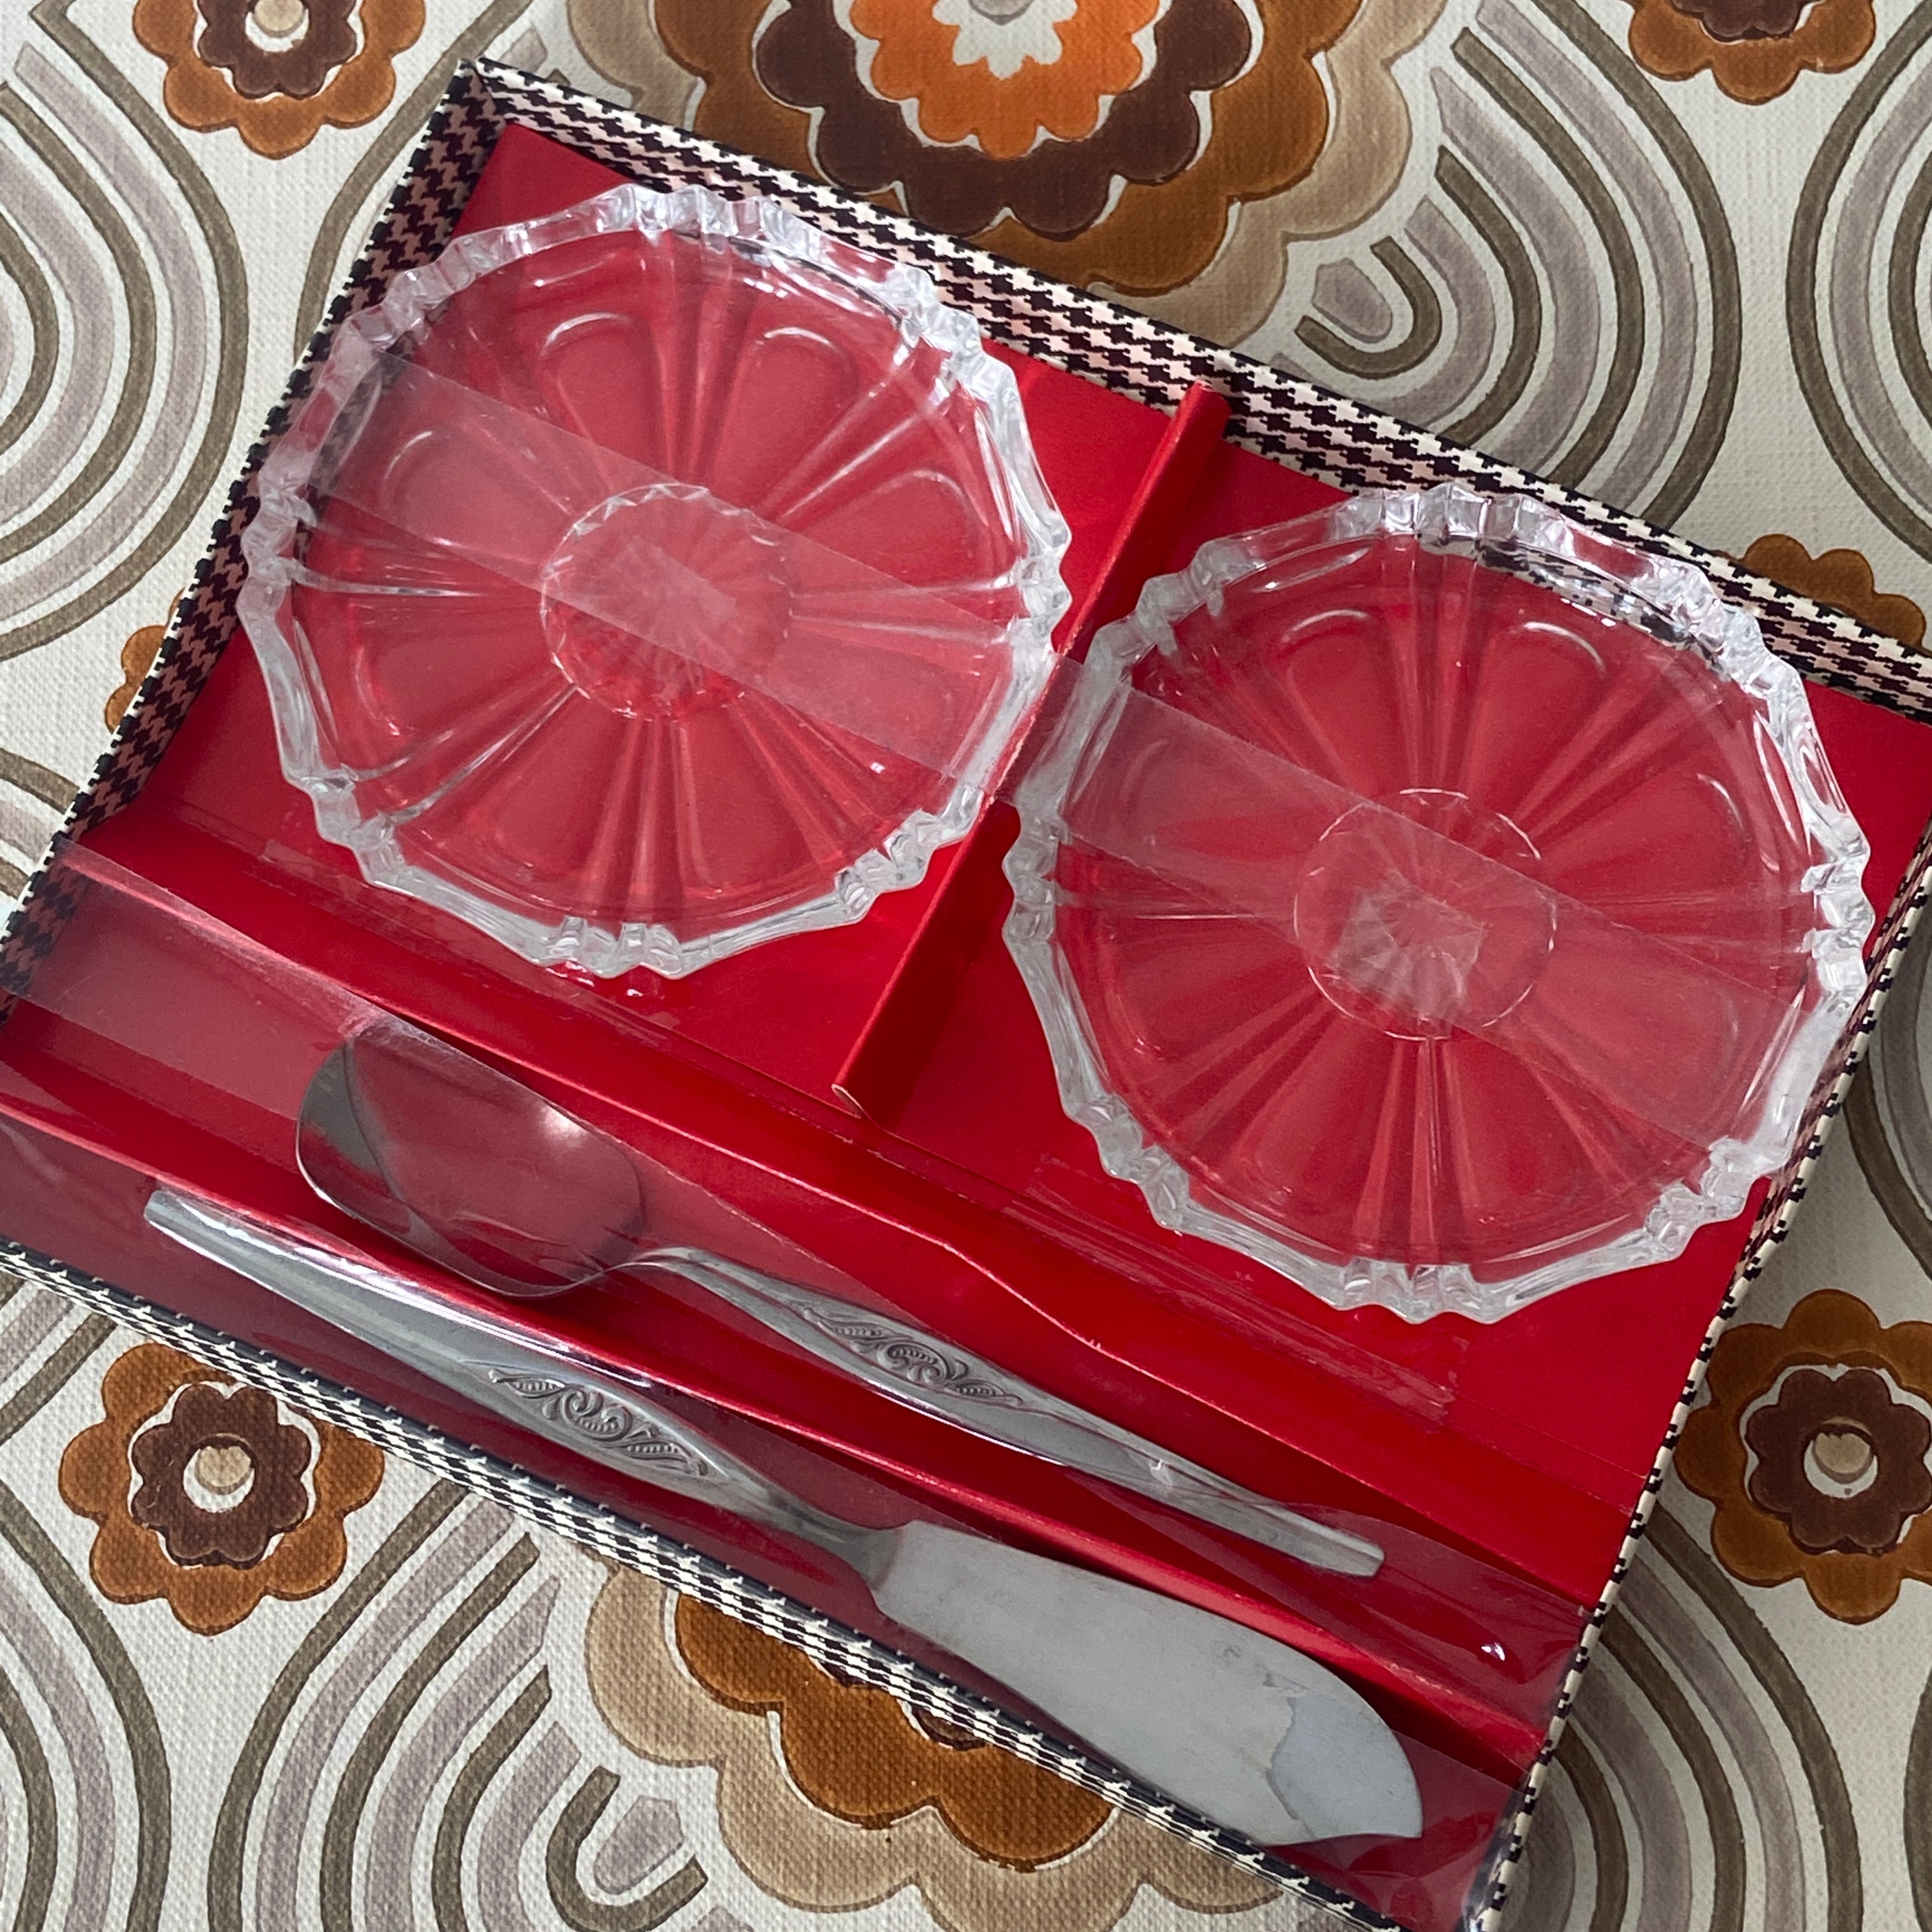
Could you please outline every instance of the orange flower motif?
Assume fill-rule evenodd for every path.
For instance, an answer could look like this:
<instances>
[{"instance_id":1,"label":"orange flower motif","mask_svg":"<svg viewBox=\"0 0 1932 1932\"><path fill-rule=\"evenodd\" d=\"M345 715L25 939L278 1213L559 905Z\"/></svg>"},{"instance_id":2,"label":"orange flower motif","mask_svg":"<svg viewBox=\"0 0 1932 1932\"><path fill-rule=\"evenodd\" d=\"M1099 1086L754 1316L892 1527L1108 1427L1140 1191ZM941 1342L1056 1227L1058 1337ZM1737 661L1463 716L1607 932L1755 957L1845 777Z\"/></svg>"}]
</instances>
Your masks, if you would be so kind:
<instances>
[{"instance_id":1,"label":"orange flower motif","mask_svg":"<svg viewBox=\"0 0 1932 1932\"><path fill-rule=\"evenodd\" d=\"M1635 9L1628 35L1631 54L1641 66L1663 79L1685 80L1708 68L1722 92L1739 102L1759 105L1790 89L1802 70L1834 74L1854 66L1870 49L1876 32L1872 0L1819 0L1807 10L1799 0L1632 0Z\"/></svg>"},{"instance_id":2,"label":"orange flower motif","mask_svg":"<svg viewBox=\"0 0 1932 1932\"><path fill-rule=\"evenodd\" d=\"M698 1682L731 1708L778 1715L779 1747L794 1780L818 1808L854 1823L877 1828L932 1804L959 1841L984 1857L1024 1870L1064 1858L1094 1835L1112 1808L1095 1795L967 1734L916 1724L886 1692L834 1678L803 1654L688 1598L679 1598L674 1614L679 1652Z\"/></svg>"},{"instance_id":3,"label":"orange flower motif","mask_svg":"<svg viewBox=\"0 0 1932 1932\"><path fill-rule=\"evenodd\" d=\"M1368 0L851 0L848 10L834 0L656 0L652 16L670 58L704 83L693 116L695 130L865 194L889 199L914 218L1070 281L1138 297L1164 294L1199 276L1222 248L1237 206L1268 201L1309 176L1330 143L1332 110L1318 56L1335 46ZM572 0L572 20L598 46L616 46L626 0ZM1341 102L1358 122L1361 107L1347 94Z\"/></svg>"},{"instance_id":4,"label":"orange flower motif","mask_svg":"<svg viewBox=\"0 0 1932 1932\"><path fill-rule=\"evenodd\" d=\"M1878 592L1870 563L1859 550L1838 548L1812 556L1798 540L1783 534L1769 534L1755 539L1739 560L1746 567L1799 594L1846 612L1871 628L1913 646L1923 646L1926 629L1925 613L1914 600L1900 594Z\"/></svg>"},{"instance_id":5,"label":"orange flower motif","mask_svg":"<svg viewBox=\"0 0 1932 1932\"><path fill-rule=\"evenodd\" d=\"M850 18L856 32L878 43L870 65L871 86L886 99L912 104L921 134L936 144L974 142L986 154L1004 160L1026 154L1042 130L1061 142L1083 140L1096 129L1106 102L1138 82L1144 63L1133 37L1154 22L1159 0L1082 0L1063 17L1054 18L1041 0L1016 8L975 10L968 0L854 0Z\"/></svg>"},{"instance_id":6,"label":"orange flower motif","mask_svg":"<svg viewBox=\"0 0 1932 1932\"><path fill-rule=\"evenodd\" d=\"M89 1564L95 1584L109 1600L124 1604L164 1598L182 1624L200 1634L214 1635L243 1621L266 1595L293 1600L318 1594L338 1579L347 1559L345 1517L374 1496L384 1469L380 1450L325 1424L302 1426L264 1392L226 1385L219 1374L163 1346L148 1344L118 1357L102 1380L105 1419L73 1439L62 1457L58 1485L68 1507L100 1526Z\"/></svg>"},{"instance_id":7,"label":"orange flower motif","mask_svg":"<svg viewBox=\"0 0 1932 1932\"><path fill-rule=\"evenodd\" d=\"M1932 1582L1932 1475L1926 1460L1932 1430L1922 1404L1932 1405L1932 1323L1905 1322L1885 1328L1862 1301L1837 1290L1821 1290L1799 1301L1781 1327L1735 1324L1722 1338L1708 1370L1708 1401L1688 1418L1676 1453L1676 1468L1689 1488L1717 1504L1711 1540L1718 1558L1741 1581L1766 1588L1802 1577L1818 1608L1844 1622L1866 1622L1892 1607L1906 1576Z\"/></svg>"},{"instance_id":8,"label":"orange flower motif","mask_svg":"<svg viewBox=\"0 0 1932 1932\"><path fill-rule=\"evenodd\" d=\"M130 635L118 654L123 680L108 698L104 709L104 721L110 730L118 728L153 664L165 637L165 626L143 626Z\"/></svg>"},{"instance_id":9,"label":"orange flower motif","mask_svg":"<svg viewBox=\"0 0 1932 1932\"><path fill-rule=\"evenodd\" d=\"M161 97L168 112L182 125L203 132L234 126L249 148L268 158L283 158L307 146L323 125L351 128L372 121L388 106L395 88L393 56L414 44L424 23L422 0L136 0L132 27L141 44L167 64Z\"/></svg>"}]
</instances>

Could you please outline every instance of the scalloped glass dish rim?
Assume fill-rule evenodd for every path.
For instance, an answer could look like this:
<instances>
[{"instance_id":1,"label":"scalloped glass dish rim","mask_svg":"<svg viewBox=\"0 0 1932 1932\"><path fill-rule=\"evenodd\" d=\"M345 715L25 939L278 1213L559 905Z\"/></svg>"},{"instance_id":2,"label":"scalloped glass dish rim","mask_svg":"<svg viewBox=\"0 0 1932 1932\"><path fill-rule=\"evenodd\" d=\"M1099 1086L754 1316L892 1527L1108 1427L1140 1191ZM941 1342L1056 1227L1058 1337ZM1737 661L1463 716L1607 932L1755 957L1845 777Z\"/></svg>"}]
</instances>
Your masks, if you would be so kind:
<instances>
[{"instance_id":1,"label":"scalloped glass dish rim","mask_svg":"<svg viewBox=\"0 0 1932 1932\"><path fill-rule=\"evenodd\" d=\"M672 979L773 939L858 921L882 894L919 885L935 852L965 836L1052 670L1053 630L1071 602L1059 570L1071 536L1040 473L1014 374L987 351L974 319L944 303L925 271L841 243L769 198L727 199L694 186L664 194L626 183L550 216L455 238L431 261L398 275L381 302L348 318L259 473L259 507L242 539L247 571L236 610L267 682L284 776L310 798L321 836L352 853L366 880L447 910L538 965L572 964L607 978L643 968ZM1026 542L1016 578L1025 614L1006 627L1013 670L1006 694L973 747L952 764L952 790L940 809L914 812L877 847L843 866L821 896L688 940L658 923L608 925L577 915L547 922L477 894L404 857L388 823L358 813L352 780L322 756L314 701L278 619L292 580L288 566L298 530L314 520L304 494L328 440L378 359L425 326L440 304L497 268L572 241L625 232L714 237L798 264L846 286L896 318L902 333L941 350L956 383L981 404L983 442Z\"/></svg>"},{"instance_id":2,"label":"scalloped glass dish rim","mask_svg":"<svg viewBox=\"0 0 1932 1932\"><path fill-rule=\"evenodd\" d=\"M1106 1171L1139 1187L1159 1224L1245 1253L1341 1310L1378 1304L1414 1322L1450 1312L1490 1323L1552 1293L1588 1280L1674 1259L1700 1226L1741 1214L1753 1185L1788 1160L1805 1106L1867 983L1862 947L1874 920L1862 881L1869 848L1836 790L1798 673L1766 647L1754 617L1726 602L1696 567L1598 536L1536 500L1445 484L1422 492L1366 492L1294 522L1209 541L1184 572L1149 580L1132 615L1102 629L1091 646L1078 698L1016 797L1022 829L1005 862L1015 898L1004 935L1046 1034L1065 1112L1093 1134ZM1820 919L1809 949L1817 1004L1784 1044L1750 1132L1717 1142L1697 1184L1672 1183L1640 1226L1600 1245L1497 1279L1479 1280L1467 1263L1408 1264L1370 1257L1340 1262L1306 1252L1256 1221L1196 1199L1188 1173L1172 1155L1148 1139L1124 1101L1108 1088L1089 1037L1081 995L1054 943L1054 865L1064 826L1058 810L1087 748L1148 651L1173 646L1172 626L1282 554L1285 547L1365 541L1399 535L1531 578L1594 614L1634 619L1665 642L1691 649L1756 701L1820 861L1808 874Z\"/></svg>"}]
</instances>

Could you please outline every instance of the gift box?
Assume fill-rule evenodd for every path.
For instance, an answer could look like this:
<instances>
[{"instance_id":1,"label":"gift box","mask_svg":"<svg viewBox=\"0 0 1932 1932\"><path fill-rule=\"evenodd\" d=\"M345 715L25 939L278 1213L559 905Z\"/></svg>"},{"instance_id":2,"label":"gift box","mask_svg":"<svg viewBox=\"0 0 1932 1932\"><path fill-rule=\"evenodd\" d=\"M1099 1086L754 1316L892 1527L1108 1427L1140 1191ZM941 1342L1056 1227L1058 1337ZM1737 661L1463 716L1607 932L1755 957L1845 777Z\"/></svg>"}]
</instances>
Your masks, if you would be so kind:
<instances>
[{"instance_id":1,"label":"gift box","mask_svg":"<svg viewBox=\"0 0 1932 1932\"><path fill-rule=\"evenodd\" d=\"M1671 536L814 183L542 81L487 64L460 72L242 478L147 684L69 823L73 845L34 884L0 950L0 1226L8 1264L532 1515L1365 1922L1429 1931L1494 1922L1556 1737L1717 1334L1793 1211L1924 893L1932 802L1932 668L1918 655ZM1002 802L855 922L797 932L676 976L552 970L429 906L373 889L282 774L266 686L236 622L260 476L344 324L448 241L578 205L620 182L770 198L837 239L923 270L1012 374L1042 476L1070 529L1059 649L1070 658L1207 539L1316 512L1349 492L1462 484L1539 499L1605 539L1701 568L1807 679L1820 738L1870 845L1868 986L1806 1110L1792 1158L1734 1218L1701 1226L1674 1258L1580 1282L1492 1324L1330 1306L1251 1256L1161 1226L1066 1111L1040 1022L1002 935L1015 814ZM904 1408L783 1348L689 1284L621 1277L514 1310L590 1374L644 1378L685 1420L818 1509L873 1528L928 1522L1231 1620L1337 1672L1398 1739L1420 1802L1420 1830L1254 1843L1084 1750L1065 1705L887 1611L851 1565L724 1507L628 1480L266 1292L158 1233L146 1211L157 1186L218 1204L489 1318L492 1301L321 1199L296 1169L292 1126L308 1082L351 1027L377 1010L433 1030L638 1156L732 1260L792 1279L813 1268L1002 1370L1291 1510L1339 1550L1372 1546L1373 1573L1273 1546Z\"/></svg>"}]
</instances>

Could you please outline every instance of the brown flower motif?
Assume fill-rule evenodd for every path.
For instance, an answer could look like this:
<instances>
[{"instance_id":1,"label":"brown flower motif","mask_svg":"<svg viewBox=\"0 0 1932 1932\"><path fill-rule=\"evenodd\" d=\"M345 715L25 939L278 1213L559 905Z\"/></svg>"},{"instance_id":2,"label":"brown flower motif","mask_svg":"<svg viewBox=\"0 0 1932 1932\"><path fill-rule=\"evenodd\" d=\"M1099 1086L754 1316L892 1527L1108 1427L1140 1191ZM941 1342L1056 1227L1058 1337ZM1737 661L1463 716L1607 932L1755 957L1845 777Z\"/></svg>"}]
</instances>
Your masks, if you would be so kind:
<instances>
[{"instance_id":1,"label":"brown flower motif","mask_svg":"<svg viewBox=\"0 0 1932 1932\"><path fill-rule=\"evenodd\" d=\"M122 684L110 695L104 708L104 720L110 729L118 728L153 664L165 636L165 626L145 626L130 634L120 650L119 661L123 675Z\"/></svg>"},{"instance_id":2,"label":"brown flower motif","mask_svg":"<svg viewBox=\"0 0 1932 1932\"><path fill-rule=\"evenodd\" d=\"M1796 28L1805 0L1672 0L1678 11L1700 21L1713 38L1724 41L1781 38L1789 34Z\"/></svg>"},{"instance_id":3,"label":"brown flower motif","mask_svg":"<svg viewBox=\"0 0 1932 1932\"><path fill-rule=\"evenodd\" d=\"M196 0L206 25L198 40L196 52L208 67L226 70L236 92L251 101L278 94L305 99L319 92L331 73L348 61L356 52L356 35L352 20L356 0Z\"/></svg>"},{"instance_id":4,"label":"brown flower motif","mask_svg":"<svg viewBox=\"0 0 1932 1932\"><path fill-rule=\"evenodd\" d=\"M388 106L394 90L394 56L413 44L424 26L423 0L136 0L132 25L140 44L167 64L162 98L168 112L182 125L202 132L234 126L251 150L269 158L283 158L305 146L323 125L346 128L367 124Z\"/></svg>"},{"instance_id":5,"label":"brown flower motif","mask_svg":"<svg viewBox=\"0 0 1932 1932\"><path fill-rule=\"evenodd\" d=\"M61 1492L69 1508L99 1525L89 1564L96 1586L112 1601L129 1604L164 1598L179 1622L200 1634L214 1634L242 1621L266 1595L292 1600L316 1594L335 1581L346 1562L346 1516L372 1498L382 1478L383 1457L374 1446L324 1424L298 1426L266 1393L226 1385L217 1372L160 1345L141 1345L118 1358L102 1379L104 1418L69 1443L58 1472Z\"/></svg>"},{"instance_id":6,"label":"brown flower motif","mask_svg":"<svg viewBox=\"0 0 1932 1932\"><path fill-rule=\"evenodd\" d=\"M1932 1582L1932 1475L1926 1461L1932 1426L1914 1398L1932 1402L1932 1323L1907 1322L1884 1327L1862 1301L1837 1290L1821 1290L1799 1301L1781 1326L1733 1324L1714 1354L1707 1380L1708 1401L1688 1418L1676 1453L1676 1469L1688 1487L1716 1504L1711 1542L1719 1561L1742 1582L1767 1587L1802 1577L1817 1606L1842 1622L1865 1622L1891 1607L1907 1576Z\"/></svg>"},{"instance_id":7,"label":"brown flower motif","mask_svg":"<svg viewBox=\"0 0 1932 1932\"><path fill-rule=\"evenodd\" d=\"M1850 1369L1836 1377L1806 1367L1786 1376L1774 1400L1755 1411L1744 1426L1744 1441L1759 1460L1746 1484L1751 1501L1784 1520L1798 1546L1814 1554L1834 1550L1882 1552L1899 1542L1909 1522L1932 1504L1932 1473L1924 1459L1932 1441L1932 1422L1918 1409L1896 1399L1885 1376L1870 1369Z\"/></svg>"},{"instance_id":8,"label":"brown flower motif","mask_svg":"<svg viewBox=\"0 0 1932 1932\"><path fill-rule=\"evenodd\" d=\"M1876 32L1872 0L1818 0L1808 8L1802 0L1634 0L1628 44L1638 64L1662 78L1682 80L1708 68L1722 92L1738 101L1757 105L1788 91L1802 70L1834 74L1854 66L1870 49Z\"/></svg>"},{"instance_id":9,"label":"brown flower motif","mask_svg":"<svg viewBox=\"0 0 1932 1932\"><path fill-rule=\"evenodd\" d=\"M1813 556L1799 541L1783 534L1768 534L1755 540L1739 559L1745 567L1798 594L1844 611L1877 631L1912 646L1923 646L1926 628L1926 614L1916 601L1900 594L1878 592L1871 565L1862 552L1850 548L1834 548Z\"/></svg>"},{"instance_id":10,"label":"brown flower motif","mask_svg":"<svg viewBox=\"0 0 1932 1932\"><path fill-rule=\"evenodd\" d=\"M1314 57L1339 39L1363 0L1259 0L1260 47L1237 0L1174 0L1147 34L1156 11L1142 0L1086 0L1072 10L1051 1L853 0L849 27L830 0L659 0L656 16L667 49L706 84L695 116L698 130L867 194L895 197L914 217L1065 279L1144 296L1174 289L1204 268L1222 242L1232 206L1277 194L1310 173L1328 138L1330 110Z\"/></svg>"},{"instance_id":11,"label":"brown flower motif","mask_svg":"<svg viewBox=\"0 0 1932 1932\"><path fill-rule=\"evenodd\" d=\"M308 1438L301 1429L280 1421L274 1397L249 1387L226 1391L201 1383L182 1388L167 1420L143 1429L130 1443L130 1460L141 1480L129 1502L130 1519L160 1534L170 1561L182 1565L220 1563L246 1569L261 1562L275 1538L297 1526L309 1512L304 1478L311 1456Z\"/></svg>"}]
</instances>

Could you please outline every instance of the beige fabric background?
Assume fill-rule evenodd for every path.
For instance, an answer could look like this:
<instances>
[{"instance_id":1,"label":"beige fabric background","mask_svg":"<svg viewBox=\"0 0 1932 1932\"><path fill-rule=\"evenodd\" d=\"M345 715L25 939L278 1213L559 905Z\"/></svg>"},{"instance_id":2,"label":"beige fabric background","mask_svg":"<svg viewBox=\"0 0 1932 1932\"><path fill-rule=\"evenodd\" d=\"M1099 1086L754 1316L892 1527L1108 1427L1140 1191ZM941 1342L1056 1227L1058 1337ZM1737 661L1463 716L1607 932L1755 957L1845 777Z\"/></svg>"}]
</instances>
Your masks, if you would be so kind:
<instances>
[{"instance_id":1,"label":"beige fabric background","mask_svg":"<svg viewBox=\"0 0 1932 1932\"><path fill-rule=\"evenodd\" d=\"M1932 580L1925 231L1932 196L1932 0L0 0L0 904L20 888L147 662L226 484L456 58L488 51L782 159L837 174L884 142L915 210L1032 261L1667 522L1916 642ZM129 1516L128 1438L142 1427L208 1431L191 1366L25 1288L0 1305L0 1924L25 1928L671 1928L676 1932L1296 1926L1317 1916L988 1749L922 1732L908 1715L422 1476L288 1414L219 1412L266 1457L292 1429L316 1456L302 1522L253 1566L174 1564L164 1531ZM1932 1925L1932 1291L1922 1114L1932 1030L1913 1007L1887 1028L1882 1095L1868 1090L1719 1366L1675 1484L1586 1685L1510 1917L1518 1932ZM1858 1367L1871 1455L1835 1429L1826 1526L1869 1491L1890 1500L1862 1550L1814 1557L1745 1484L1771 1459L1820 1455L1784 1402L1795 1376ZM1154 104L1124 146L1108 102L1138 91Z\"/></svg>"}]
</instances>

